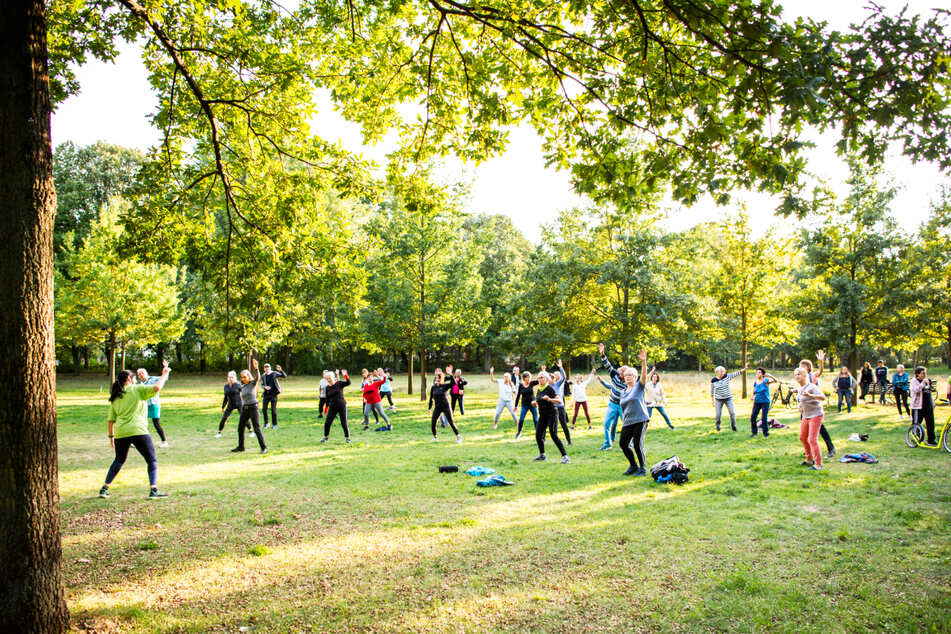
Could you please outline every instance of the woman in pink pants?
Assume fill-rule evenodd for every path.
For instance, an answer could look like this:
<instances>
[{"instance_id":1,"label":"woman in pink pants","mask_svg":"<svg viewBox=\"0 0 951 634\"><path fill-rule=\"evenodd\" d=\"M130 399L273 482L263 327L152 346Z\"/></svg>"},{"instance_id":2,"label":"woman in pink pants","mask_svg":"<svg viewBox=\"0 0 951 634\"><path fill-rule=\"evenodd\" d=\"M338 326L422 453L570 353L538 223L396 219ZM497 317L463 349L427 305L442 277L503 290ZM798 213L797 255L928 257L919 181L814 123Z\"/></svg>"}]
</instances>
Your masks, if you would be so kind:
<instances>
[{"instance_id":1,"label":"woman in pink pants","mask_svg":"<svg viewBox=\"0 0 951 634\"><path fill-rule=\"evenodd\" d=\"M800 464L814 470L822 470L822 456L818 443L818 435L823 422L823 402L826 397L816 384L809 381L808 373L802 367L798 367L793 374L799 386L798 395L799 406L802 417L800 439L806 454L806 460Z\"/></svg>"}]
</instances>

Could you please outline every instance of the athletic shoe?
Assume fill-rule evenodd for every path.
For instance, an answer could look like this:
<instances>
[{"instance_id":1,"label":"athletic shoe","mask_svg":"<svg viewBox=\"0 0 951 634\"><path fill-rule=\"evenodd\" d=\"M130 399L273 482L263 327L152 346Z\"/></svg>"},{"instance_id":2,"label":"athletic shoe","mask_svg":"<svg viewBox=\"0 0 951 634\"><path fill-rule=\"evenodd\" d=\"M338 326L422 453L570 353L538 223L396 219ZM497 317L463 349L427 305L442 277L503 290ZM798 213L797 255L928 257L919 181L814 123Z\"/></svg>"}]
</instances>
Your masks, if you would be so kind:
<instances>
[{"instance_id":1,"label":"athletic shoe","mask_svg":"<svg viewBox=\"0 0 951 634\"><path fill-rule=\"evenodd\" d=\"M246 450L242 447L237 447L231 450L232 453L244 452Z\"/></svg>"},{"instance_id":2,"label":"athletic shoe","mask_svg":"<svg viewBox=\"0 0 951 634\"><path fill-rule=\"evenodd\" d=\"M391 424L386 426L386 431L392 431L393 429Z\"/></svg>"},{"instance_id":3,"label":"athletic shoe","mask_svg":"<svg viewBox=\"0 0 951 634\"><path fill-rule=\"evenodd\" d=\"M814 463L807 461L806 462L805 460L800 463L800 466L807 466L805 467L813 466Z\"/></svg>"},{"instance_id":4,"label":"athletic shoe","mask_svg":"<svg viewBox=\"0 0 951 634\"><path fill-rule=\"evenodd\" d=\"M721 431L721 429L719 425L716 426L716 431L719 432Z\"/></svg>"},{"instance_id":5,"label":"athletic shoe","mask_svg":"<svg viewBox=\"0 0 951 634\"><path fill-rule=\"evenodd\" d=\"M494 430L498 428L498 426L496 422L495 424L494 422L493 427Z\"/></svg>"},{"instance_id":6,"label":"athletic shoe","mask_svg":"<svg viewBox=\"0 0 951 634\"><path fill-rule=\"evenodd\" d=\"M266 430L270 428L270 426L269 424L265 424L262 428L262 429Z\"/></svg>"},{"instance_id":7,"label":"athletic shoe","mask_svg":"<svg viewBox=\"0 0 951 634\"><path fill-rule=\"evenodd\" d=\"M214 437L217 438L221 438L222 436L223 435L219 432L217 433L216 433Z\"/></svg>"},{"instance_id":8,"label":"athletic shoe","mask_svg":"<svg viewBox=\"0 0 951 634\"><path fill-rule=\"evenodd\" d=\"M169 443L166 441L162 441L159 445L160 448L167 448L169 447Z\"/></svg>"},{"instance_id":9,"label":"athletic shoe","mask_svg":"<svg viewBox=\"0 0 951 634\"><path fill-rule=\"evenodd\" d=\"M350 444L351 442L351 440L348 436L346 439L346 443Z\"/></svg>"},{"instance_id":10,"label":"athletic shoe","mask_svg":"<svg viewBox=\"0 0 951 634\"><path fill-rule=\"evenodd\" d=\"M329 437L324 436L320 441L320 443L325 443L329 441Z\"/></svg>"},{"instance_id":11,"label":"athletic shoe","mask_svg":"<svg viewBox=\"0 0 951 634\"><path fill-rule=\"evenodd\" d=\"M167 493L160 492L157 488L151 488L148 498L152 499L168 497Z\"/></svg>"},{"instance_id":12,"label":"athletic shoe","mask_svg":"<svg viewBox=\"0 0 951 634\"><path fill-rule=\"evenodd\" d=\"M517 433L514 438L516 440L518 440L520 437L520 433Z\"/></svg>"},{"instance_id":13,"label":"athletic shoe","mask_svg":"<svg viewBox=\"0 0 951 634\"><path fill-rule=\"evenodd\" d=\"M767 438L769 437L769 433L768 435L764 430L763 437L763 438Z\"/></svg>"},{"instance_id":14,"label":"athletic shoe","mask_svg":"<svg viewBox=\"0 0 951 634\"><path fill-rule=\"evenodd\" d=\"M534 461L544 461L546 460L546 456L545 454L541 454L535 458Z\"/></svg>"},{"instance_id":15,"label":"athletic shoe","mask_svg":"<svg viewBox=\"0 0 951 634\"><path fill-rule=\"evenodd\" d=\"M737 431L737 429L735 425L731 425L732 431L735 432Z\"/></svg>"},{"instance_id":16,"label":"athletic shoe","mask_svg":"<svg viewBox=\"0 0 951 634\"><path fill-rule=\"evenodd\" d=\"M264 449L263 447L260 451L261 454L264 454L268 452L268 448L266 446Z\"/></svg>"},{"instance_id":17,"label":"athletic shoe","mask_svg":"<svg viewBox=\"0 0 951 634\"><path fill-rule=\"evenodd\" d=\"M430 442L434 442L438 441L438 437L437 436L433 436L432 441Z\"/></svg>"},{"instance_id":18,"label":"athletic shoe","mask_svg":"<svg viewBox=\"0 0 951 634\"><path fill-rule=\"evenodd\" d=\"M931 443L933 442L926 442L922 444L927 447L934 448L938 447L938 443L937 442Z\"/></svg>"},{"instance_id":19,"label":"athletic shoe","mask_svg":"<svg viewBox=\"0 0 951 634\"><path fill-rule=\"evenodd\" d=\"M751 433L749 437L752 438L754 438L758 435L755 433Z\"/></svg>"},{"instance_id":20,"label":"athletic shoe","mask_svg":"<svg viewBox=\"0 0 951 634\"><path fill-rule=\"evenodd\" d=\"M827 458L832 458L836 456L836 450L833 448L828 451L826 455Z\"/></svg>"},{"instance_id":21,"label":"athletic shoe","mask_svg":"<svg viewBox=\"0 0 951 634\"><path fill-rule=\"evenodd\" d=\"M278 427L279 426L275 424L273 425L272 426L272 430L276 430Z\"/></svg>"},{"instance_id":22,"label":"athletic shoe","mask_svg":"<svg viewBox=\"0 0 951 634\"><path fill-rule=\"evenodd\" d=\"M647 471L643 468L638 468L632 475L636 477L641 476L645 476Z\"/></svg>"},{"instance_id":23,"label":"athletic shoe","mask_svg":"<svg viewBox=\"0 0 951 634\"><path fill-rule=\"evenodd\" d=\"M815 470L817 471L822 470L822 466L812 465L809 468L809 470Z\"/></svg>"},{"instance_id":24,"label":"athletic shoe","mask_svg":"<svg viewBox=\"0 0 951 634\"><path fill-rule=\"evenodd\" d=\"M609 443L604 443L600 448L601 451L610 450L612 447L613 446Z\"/></svg>"},{"instance_id":25,"label":"athletic shoe","mask_svg":"<svg viewBox=\"0 0 951 634\"><path fill-rule=\"evenodd\" d=\"M670 429L674 429L674 426L670 424L668 424L668 428Z\"/></svg>"},{"instance_id":26,"label":"athletic shoe","mask_svg":"<svg viewBox=\"0 0 951 634\"><path fill-rule=\"evenodd\" d=\"M107 486L103 486L100 490L98 496L100 498L107 499L110 495L109 490Z\"/></svg>"},{"instance_id":27,"label":"athletic shoe","mask_svg":"<svg viewBox=\"0 0 951 634\"><path fill-rule=\"evenodd\" d=\"M636 471L635 467L631 466L621 475L628 476L629 476L633 475Z\"/></svg>"},{"instance_id":28,"label":"athletic shoe","mask_svg":"<svg viewBox=\"0 0 951 634\"><path fill-rule=\"evenodd\" d=\"M572 446L572 441L568 440L567 443L568 446Z\"/></svg>"},{"instance_id":29,"label":"athletic shoe","mask_svg":"<svg viewBox=\"0 0 951 634\"><path fill-rule=\"evenodd\" d=\"M568 456L566 455L561 457L561 464L569 464L570 462L570 460Z\"/></svg>"},{"instance_id":30,"label":"athletic shoe","mask_svg":"<svg viewBox=\"0 0 951 634\"><path fill-rule=\"evenodd\" d=\"M458 444L462 444L462 439L461 435L457 435L456 438L457 445Z\"/></svg>"},{"instance_id":31,"label":"athletic shoe","mask_svg":"<svg viewBox=\"0 0 951 634\"><path fill-rule=\"evenodd\" d=\"M369 430L369 425L367 424L363 426L363 431L365 431Z\"/></svg>"},{"instance_id":32,"label":"athletic shoe","mask_svg":"<svg viewBox=\"0 0 951 634\"><path fill-rule=\"evenodd\" d=\"M374 429L375 432L381 432L388 431L390 430L386 427L388 426L381 426Z\"/></svg>"}]
</instances>

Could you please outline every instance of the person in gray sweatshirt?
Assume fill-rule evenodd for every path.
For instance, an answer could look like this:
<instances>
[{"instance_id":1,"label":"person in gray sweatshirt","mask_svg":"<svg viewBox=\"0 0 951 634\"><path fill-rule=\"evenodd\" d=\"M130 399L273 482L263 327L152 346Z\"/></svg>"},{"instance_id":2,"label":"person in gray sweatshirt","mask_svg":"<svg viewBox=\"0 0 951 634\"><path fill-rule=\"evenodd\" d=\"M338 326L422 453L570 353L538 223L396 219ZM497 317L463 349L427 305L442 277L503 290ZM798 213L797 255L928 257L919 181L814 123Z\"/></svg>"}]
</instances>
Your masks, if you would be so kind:
<instances>
[{"instance_id":1,"label":"person in gray sweatshirt","mask_svg":"<svg viewBox=\"0 0 951 634\"><path fill-rule=\"evenodd\" d=\"M238 428L238 445L231 452L244 452L244 431L246 426L252 427L259 443L261 454L268 452L264 441L259 422L259 414L257 394L257 386L261 378L257 359L252 359L252 366L257 374L254 378L249 370L245 369L240 373L241 391L241 401L242 405Z\"/></svg>"}]
</instances>

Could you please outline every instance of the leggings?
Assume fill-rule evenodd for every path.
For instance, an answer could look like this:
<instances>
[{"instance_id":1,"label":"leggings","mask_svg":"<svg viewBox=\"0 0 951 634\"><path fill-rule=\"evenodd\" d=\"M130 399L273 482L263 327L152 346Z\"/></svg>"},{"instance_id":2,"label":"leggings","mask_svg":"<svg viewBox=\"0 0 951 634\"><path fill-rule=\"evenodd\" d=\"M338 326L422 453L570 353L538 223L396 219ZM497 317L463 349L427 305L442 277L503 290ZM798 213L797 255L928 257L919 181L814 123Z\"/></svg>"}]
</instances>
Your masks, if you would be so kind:
<instances>
[{"instance_id":1,"label":"leggings","mask_svg":"<svg viewBox=\"0 0 951 634\"><path fill-rule=\"evenodd\" d=\"M558 424L557 419L557 413L553 412L550 415L542 414L535 426L536 436L536 441L540 455L545 455L545 440L546 432L550 434L554 443L560 452L562 456L567 455L565 448L558 436L557 431Z\"/></svg>"},{"instance_id":2,"label":"leggings","mask_svg":"<svg viewBox=\"0 0 951 634\"><path fill-rule=\"evenodd\" d=\"M454 413L456 408L457 403L458 403L461 416L465 414L464 409L464 393L455 394L454 392L450 394L452 406L451 408Z\"/></svg>"},{"instance_id":3,"label":"leggings","mask_svg":"<svg viewBox=\"0 0 951 634\"><path fill-rule=\"evenodd\" d=\"M238 447L243 450L244 448L244 431L246 426L252 427L261 449L264 450L266 447L261 431L259 421L259 412L257 404L242 406L239 422L238 431Z\"/></svg>"},{"instance_id":4,"label":"leggings","mask_svg":"<svg viewBox=\"0 0 951 634\"><path fill-rule=\"evenodd\" d=\"M832 442L831 438L828 432L824 426L824 424L821 424L821 416L820 419L820 423L819 434L823 439L828 451L830 452L834 451L834 446Z\"/></svg>"},{"instance_id":5,"label":"leggings","mask_svg":"<svg viewBox=\"0 0 951 634\"><path fill-rule=\"evenodd\" d=\"M579 412L579 408L583 408L584 414L587 420L589 429L591 426L591 418L590 418L586 401L578 401L576 400L574 404L574 412L571 425L574 426Z\"/></svg>"},{"instance_id":6,"label":"leggings","mask_svg":"<svg viewBox=\"0 0 951 634\"><path fill-rule=\"evenodd\" d=\"M321 395L318 402L318 416L319 418L323 417L328 407L327 399Z\"/></svg>"},{"instance_id":7,"label":"leggings","mask_svg":"<svg viewBox=\"0 0 951 634\"><path fill-rule=\"evenodd\" d=\"M514 422L517 423L513 404L511 400L504 400L499 397L494 419L494 424L497 424L502 413L506 408L510 413Z\"/></svg>"},{"instance_id":8,"label":"leggings","mask_svg":"<svg viewBox=\"0 0 951 634\"><path fill-rule=\"evenodd\" d=\"M561 406L556 406L557 413L559 422L565 435L567 442L571 445L571 441L570 434L568 424L568 417L567 412L565 407Z\"/></svg>"},{"instance_id":9,"label":"leggings","mask_svg":"<svg viewBox=\"0 0 951 634\"><path fill-rule=\"evenodd\" d=\"M911 410L909 409L908 398L908 391L900 388L893 388L893 392L897 405L898 412L901 417L902 413L902 407L903 401L905 410L911 416Z\"/></svg>"},{"instance_id":10,"label":"leggings","mask_svg":"<svg viewBox=\"0 0 951 634\"><path fill-rule=\"evenodd\" d=\"M330 430L335 418L339 415L341 425L343 429L346 438L350 438L347 416L347 409L345 404L341 406L340 404L335 402L329 404L327 408L327 414L324 425L324 436L329 438Z\"/></svg>"},{"instance_id":11,"label":"leggings","mask_svg":"<svg viewBox=\"0 0 951 634\"><path fill-rule=\"evenodd\" d=\"M381 401L382 403L382 398L386 398L388 402L388 404L391 408L393 405L393 401L392 397L391 392L384 392L380 391L381 397Z\"/></svg>"},{"instance_id":12,"label":"leggings","mask_svg":"<svg viewBox=\"0 0 951 634\"><path fill-rule=\"evenodd\" d=\"M272 426L275 427L278 425L277 414L277 396L263 396L263 421L266 426L268 423L268 415L269 403L270 406Z\"/></svg>"},{"instance_id":13,"label":"leggings","mask_svg":"<svg viewBox=\"0 0 951 634\"><path fill-rule=\"evenodd\" d=\"M620 404L610 399L609 401L603 425L604 427L604 446L609 447L614 444L616 433L617 422L621 416L622 412Z\"/></svg>"},{"instance_id":14,"label":"leggings","mask_svg":"<svg viewBox=\"0 0 951 634\"><path fill-rule=\"evenodd\" d=\"M936 444L935 423L934 411L933 406L924 406L920 409L914 410L912 414L914 422L920 425L924 419L927 432L927 442L930 444Z\"/></svg>"},{"instance_id":15,"label":"leggings","mask_svg":"<svg viewBox=\"0 0 951 634\"><path fill-rule=\"evenodd\" d=\"M382 402L372 403L374 404L366 403L364 405L364 417L363 422L365 426L369 424L369 415L372 411L378 423L379 417L383 418L388 427L390 424L390 420L384 412Z\"/></svg>"},{"instance_id":16,"label":"leggings","mask_svg":"<svg viewBox=\"0 0 951 634\"><path fill-rule=\"evenodd\" d=\"M817 466L822 467L822 455L818 445L817 438L819 431L823 424L823 415L811 418L804 418L801 424L800 439L805 451L807 461L813 462Z\"/></svg>"},{"instance_id":17,"label":"leggings","mask_svg":"<svg viewBox=\"0 0 951 634\"><path fill-rule=\"evenodd\" d=\"M725 399L715 399L715 416L716 428L720 429L722 407L726 404L731 420L731 427L735 429L735 413L733 399L732 397Z\"/></svg>"},{"instance_id":18,"label":"leggings","mask_svg":"<svg viewBox=\"0 0 951 634\"><path fill-rule=\"evenodd\" d=\"M431 419L431 429L433 437L437 437L436 427L436 423L440 416L444 416L449 425L454 433L458 436L459 432L454 423L453 415L448 403L444 398L435 401Z\"/></svg>"},{"instance_id":19,"label":"leggings","mask_svg":"<svg viewBox=\"0 0 951 634\"><path fill-rule=\"evenodd\" d=\"M226 408L219 423L218 431L219 433L223 430L225 423L230 416L232 412L238 410L239 408L229 404ZM240 419L240 412L239 417Z\"/></svg>"},{"instance_id":20,"label":"leggings","mask_svg":"<svg viewBox=\"0 0 951 634\"><path fill-rule=\"evenodd\" d=\"M654 409L658 410L664 419L667 425L670 429L674 428L665 410L664 406L660 405L654 406L648 406L647 409L649 420L652 416L652 413Z\"/></svg>"},{"instance_id":21,"label":"leggings","mask_svg":"<svg viewBox=\"0 0 951 634\"><path fill-rule=\"evenodd\" d=\"M166 436L164 430L161 425L159 416L151 419L152 422L156 430L159 435L161 440L164 442L166 441Z\"/></svg>"},{"instance_id":22,"label":"leggings","mask_svg":"<svg viewBox=\"0 0 951 634\"><path fill-rule=\"evenodd\" d=\"M525 405L524 402L521 406L520 416L518 422L517 431L517 435L520 435L522 431L525 417L528 412L532 413L533 424L537 426L538 416L537 408L533 405Z\"/></svg>"},{"instance_id":23,"label":"leggings","mask_svg":"<svg viewBox=\"0 0 951 634\"><path fill-rule=\"evenodd\" d=\"M155 487L157 482L157 461L154 446L150 435L145 434L135 436L119 438L114 438L115 458L109 469L104 484L109 485L114 479L127 459L129 448L134 445L146 462L150 486Z\"/></svg>"},{"instance_id":24,"label":"leggings","mask_svg":"<svg viewBox=\"0 0 951 634\"><path fill-rule=\"evenodd\" d=\"M870 386L870 382L864 381L860 383L861 393L860 398L864 400L868 394Z\"/></svg>"},{"instance_id":25,"label":"leggings","mask_svg":"<svg viewBox=\"0 0 951 634\"><path fill-rule=\"evenodd\" d=\"M770 406L770 402L754 402L750 419L751 425L751 431L752 435L756 435L758 430L757 417L758 413L760 415L762 424L764 437L769 436L769 426L767 422L767 417Z\"/></svg>"},{"instance_id":26,"label":"leggings","mask_svg":"<svg viewBox=\"0 0 951 634\"><path fill-rule=\"evenodd\" d=\"M646 468L645 462L644 443L648 421L640 422L622 426L619 442L620 448L629 462L631 467L635 468ZM631 446L633 443L633 451Z\"/></svg>"}]
</instances>

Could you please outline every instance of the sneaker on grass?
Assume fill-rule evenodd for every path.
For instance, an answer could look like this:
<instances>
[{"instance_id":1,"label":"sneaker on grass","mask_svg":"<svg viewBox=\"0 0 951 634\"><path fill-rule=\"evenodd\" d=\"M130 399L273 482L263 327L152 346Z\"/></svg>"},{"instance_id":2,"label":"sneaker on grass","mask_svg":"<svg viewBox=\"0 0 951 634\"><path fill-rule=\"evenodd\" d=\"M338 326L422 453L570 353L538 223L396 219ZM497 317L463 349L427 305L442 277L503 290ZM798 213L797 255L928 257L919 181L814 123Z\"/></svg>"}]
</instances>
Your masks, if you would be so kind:
<instances>
[{"instance_id":1,"label":"sneaker on grass","mask_svg":"<svg viewBox=\"0 0 951 634\"><path fill-rule=\"evenodd\" d=\"M103 486L100 490L98 496L100 498L107 499L110 495L109 490L107 486Z\"/></svg>"},{"instance_id":2,"label":"sneaker on grass","mask_svg":"<svg viewBox=\"0 0 951 634\"><path fill-rule=\"evenodd\" d=\"M561 457L561 464L569 464L570 462L569 456L565 455Z\"/></svg>"},{"instance_id":3,"label":"sneaker on grass","mask_svg":"<svg viewBox=\"0 0 951 634\"><path fill-rule=\"evenodd\" d=\"M152 499L168 497L168 493L161 492L156 488L151 488L148 498Z\"/></svg>"}]
</instances>

